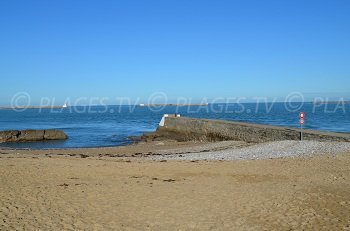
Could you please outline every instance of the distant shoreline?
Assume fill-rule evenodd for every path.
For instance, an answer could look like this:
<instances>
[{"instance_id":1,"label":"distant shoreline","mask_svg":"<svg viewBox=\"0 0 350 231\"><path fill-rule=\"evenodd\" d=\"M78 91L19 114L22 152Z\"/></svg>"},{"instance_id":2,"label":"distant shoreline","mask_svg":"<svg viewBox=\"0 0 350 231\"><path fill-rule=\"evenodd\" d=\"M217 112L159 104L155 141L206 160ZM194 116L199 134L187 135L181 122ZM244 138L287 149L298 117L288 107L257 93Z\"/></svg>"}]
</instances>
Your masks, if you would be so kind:
<instances>
[{"instance_id":1,"label":"distant shoreline","mask_svg":"<svg viewBox=\"0 0 350 231\"><path fill-rule=\"evenodd\" d=\"M58 106L30 106L26 107L0 107L0 109L13 109L11 110L20 109L51 109L64 108L66 107Z\"/></svg>"},{"instance_id":2,"label":"distant shoreline","mask_svg":"<svg viewBox=\"0 0 350 231\"><path fill-rule=\"evenodd\" d=\"M350 104L350 101L324 101L316 102L318 101L312 103L315 104L321 104L319 105L326 104L340 104L338 103L346 104Z\"/></svg>"},{"instance_id":3,"label":"distant shoreline","mask_svg":"<svg viewBox=\"0 0 350 231\"><path fill-rule=\"evenodd\" d=\"M208 106L209 104L210 103L207 103L203 104L140 104L136 106L145 107L157 107L172 106L177 106L181 107L190 106Z\"/></svg>"},{"instance_id":4,"label":"distant shoreline","mask_svg":"<svg viewBox=\"0 0 350 231\"><path fill-rule=\"evenodd\" d=\"M148 107L156 107L175 106L179 107L198 106L204 106L226 104L266 104L266 103L270 104L274 103L278 104L287 103L282 101L277 101L279 102L260 102L256 103L252 102L222 103L208 103L186 104L179 104L175 103L163 104L133 104L127 105L129 104L116 105L112 104L104 105L77 105L64 107L62 106L20 106L16 107L6 106L0 106L0 109L55 109L59 108L76 107L81 107L102 106L127 106ZM346 104L350 104L350 100L345 100L347 101L315 101L295 102L295 103L316 104L340 104L338 103Z\"/></svg>"}]
</instances>

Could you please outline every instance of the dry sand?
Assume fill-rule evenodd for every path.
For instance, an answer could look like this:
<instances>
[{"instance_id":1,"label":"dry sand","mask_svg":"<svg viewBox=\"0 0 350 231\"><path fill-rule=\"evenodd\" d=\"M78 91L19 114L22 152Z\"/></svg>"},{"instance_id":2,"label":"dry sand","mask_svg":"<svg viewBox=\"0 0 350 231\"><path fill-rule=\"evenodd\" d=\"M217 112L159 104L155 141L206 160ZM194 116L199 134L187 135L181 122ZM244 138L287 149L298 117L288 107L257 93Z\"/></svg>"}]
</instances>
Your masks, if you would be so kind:
<instances>
[{"instance_id":1,"label":"dry sand","mask_svg":"<svg viewBox=\"0 0 350 231\"><path fill-rule=\"evenodd\" d=\"M0 150L0 230L222 230L301 230L305 229L318 230L350 230L350 153L345 154L277 159L224 161L150 161L140 158L105 156L99 156L101 151L90 151L94 155L82 158L80 154L88 152L84 150L73 150L58 151L24 151ZM152 145L131 147L131 152L127 146L120 156L134 155L135 151L153 152ZM106 149L105 154L120 153L114 149ZM192 144L180 144L185 148L196 146ZM78 155L66 155L74 152Z\"/></svg>"}]
</instances>

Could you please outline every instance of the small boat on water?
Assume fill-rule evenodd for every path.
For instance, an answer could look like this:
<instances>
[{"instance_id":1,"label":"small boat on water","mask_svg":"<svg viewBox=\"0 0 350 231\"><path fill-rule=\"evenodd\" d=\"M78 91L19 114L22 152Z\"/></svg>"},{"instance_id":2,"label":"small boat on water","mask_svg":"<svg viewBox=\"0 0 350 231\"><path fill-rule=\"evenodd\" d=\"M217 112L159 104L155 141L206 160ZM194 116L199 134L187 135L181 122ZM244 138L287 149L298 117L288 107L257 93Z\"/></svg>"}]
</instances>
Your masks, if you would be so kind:
<instances>
[{"instance_id":1,"label":"small boat on water","mask_svg":"<svg viewBox=\"0 0 350 231\"><path fill-rule=\"evenodd\" d=\"M69 106L65 103L62 107L63 108L67 108Z\"/></svg>"}]
</instances>

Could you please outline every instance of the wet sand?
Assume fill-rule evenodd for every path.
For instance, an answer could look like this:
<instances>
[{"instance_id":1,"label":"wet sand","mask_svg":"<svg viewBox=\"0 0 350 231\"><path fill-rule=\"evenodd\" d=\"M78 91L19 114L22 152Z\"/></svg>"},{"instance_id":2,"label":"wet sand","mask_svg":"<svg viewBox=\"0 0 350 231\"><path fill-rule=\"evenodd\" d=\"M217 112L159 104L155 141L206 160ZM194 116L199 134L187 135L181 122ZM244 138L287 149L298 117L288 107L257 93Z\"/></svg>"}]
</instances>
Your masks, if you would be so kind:
<instances>
[{"instance_id":1,"label":"wet sand","mask_svg":"<svg viewBox=\"0 0 350 231\"><path fill-rule=\"evenodd\" d=\"M11 157L15 158L28 157L40 157L44 156L49 157L54 157L61 156L81 158L95 158L102 159L119 157L117 158L128 157L147 157L165 154L190 153L194 152L211 151L233 148L246 147L252 145L245 142L237 141L227 141L211 143L212 142L197 142L193 141L183 142L179 142L171 140L163 140L165 141L142 142L132 145L115 147L95 148L58 149L46 150L31 150L9 149L0 149L0 157Z\"/></svg>"},{"instance_id":2,"label":"wet sand","mask_svg":"<svg viewBox=\"0 0 350 231\"><path fill-rule=\"evenodd\" d=\"M69 155L73 150L65 150L66 154L62 155L46 154L53 151L21 151L1 150L0 163L0 230L175 230L288 230L292 229L333 230L350 230L350 153L278 159L255 160L217 161L152 161L141 158L123 156L126 151L120 152L123 157L98 156L99 150L94 155L81 158L79 151L86 154L86 150L75 150L79 156ZM135 150L146 152L155 152L150 145L136 148L128 154L134 155ZM186 143L179 146L187 145L191 147L198 145Z\"/></svg>"}]
</instances>

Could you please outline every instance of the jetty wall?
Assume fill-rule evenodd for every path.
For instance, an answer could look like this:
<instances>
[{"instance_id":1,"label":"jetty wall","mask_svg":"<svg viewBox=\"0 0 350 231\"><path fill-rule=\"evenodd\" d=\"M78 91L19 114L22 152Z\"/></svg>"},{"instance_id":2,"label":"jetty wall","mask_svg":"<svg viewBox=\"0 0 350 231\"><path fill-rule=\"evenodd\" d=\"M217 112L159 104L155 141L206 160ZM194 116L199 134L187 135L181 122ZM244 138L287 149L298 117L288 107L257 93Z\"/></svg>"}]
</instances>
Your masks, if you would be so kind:
<instances>
[{"instance_id":1,"label":"jetty wall","mask_svg":"<svg viewBox=\"0 0 350 231\"><path fill-rule=\"evenodd\" d=\"M160 135L172 136L182 140L237 140L249 142L262 142L282 140L300 140L300 129L286 127L257 124L231 121L213 120L182 117L173 117L169 116L167 117L163 117L164 121L163 126L158 126L157 133ZM303 129L303 139L306 140L329 141L343 141L350 142L350 133L339 133L310 130Z\"/></svg>"}]
</instances>

